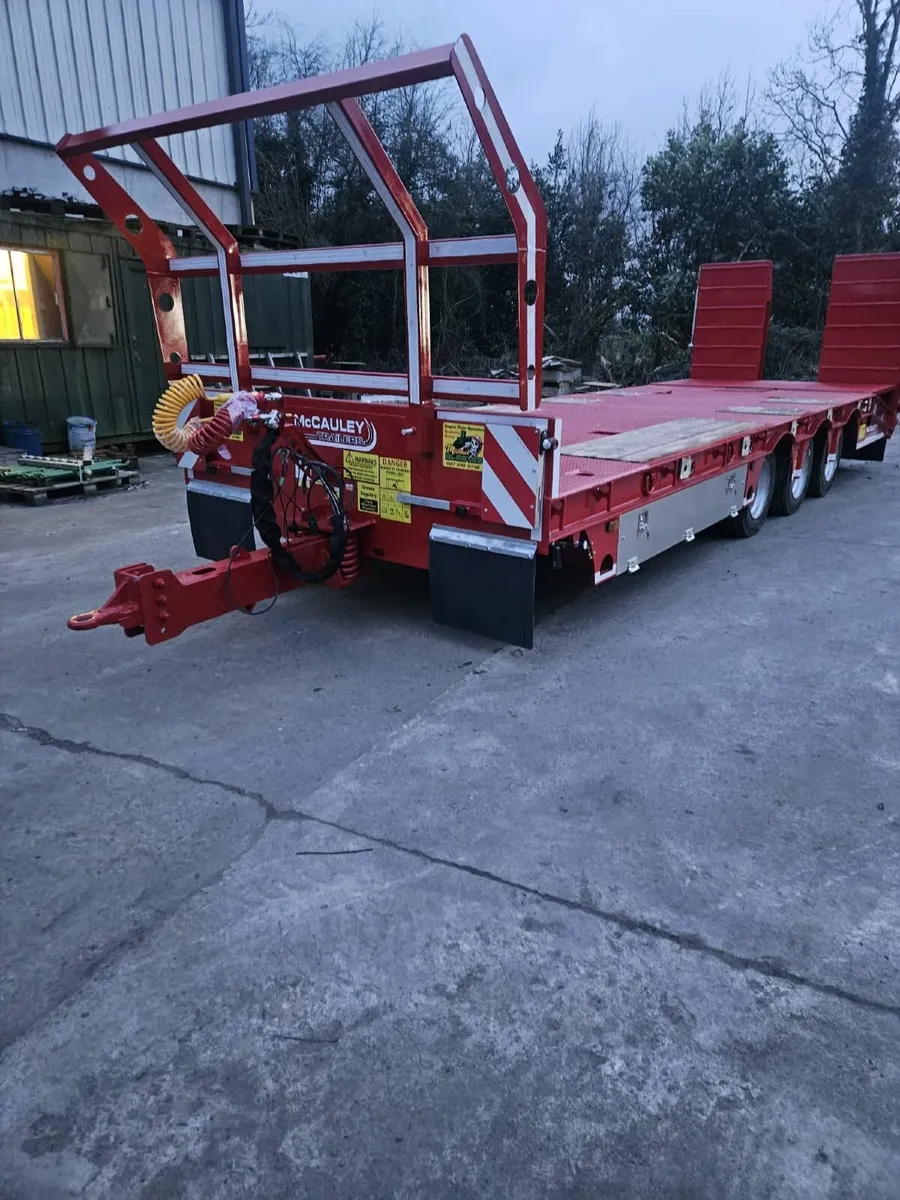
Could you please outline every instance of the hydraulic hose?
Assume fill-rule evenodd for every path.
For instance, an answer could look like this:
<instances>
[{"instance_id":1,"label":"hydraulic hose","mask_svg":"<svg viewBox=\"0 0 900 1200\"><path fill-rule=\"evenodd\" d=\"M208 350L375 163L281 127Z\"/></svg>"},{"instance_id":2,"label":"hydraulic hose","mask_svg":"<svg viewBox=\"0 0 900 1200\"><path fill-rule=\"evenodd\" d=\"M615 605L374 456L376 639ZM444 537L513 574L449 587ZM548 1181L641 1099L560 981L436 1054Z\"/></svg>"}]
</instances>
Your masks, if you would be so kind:
<instances>
[{"instance_id":1,"label":"hydraulic hose","mask_svg":"<svg viewBox=\"0 0 900 1200\"><path fill-rule=\"evenodd\" d=\"M158 441L167 449L176 453L187 451L190 438L201 426L200 418L191 417L182 427L178 427L178 419L185 408L205 395L203 382L199 376L193 375L173 382L161 396L154 409L152 420L152 429Z\"/></svg>"},{"instance_id":2,"label":"hydraulic hose","mask_svg":"<svg viewBox=\"0 0 900 1200\"><path fill-rule=\"evenodd\" d=\"M224 399L214 416L207 418L191 417L180 428L177 423L184 409L205 396L205 390L201 377L194 375L173 382L157 402L152 419L152 427L157 440L166 448L175 453L190 451L200 455L210 454L218 448L224 453L222 445L244 419L257 415L257 393L239 392Z\"/></svg>"}]
</instances>

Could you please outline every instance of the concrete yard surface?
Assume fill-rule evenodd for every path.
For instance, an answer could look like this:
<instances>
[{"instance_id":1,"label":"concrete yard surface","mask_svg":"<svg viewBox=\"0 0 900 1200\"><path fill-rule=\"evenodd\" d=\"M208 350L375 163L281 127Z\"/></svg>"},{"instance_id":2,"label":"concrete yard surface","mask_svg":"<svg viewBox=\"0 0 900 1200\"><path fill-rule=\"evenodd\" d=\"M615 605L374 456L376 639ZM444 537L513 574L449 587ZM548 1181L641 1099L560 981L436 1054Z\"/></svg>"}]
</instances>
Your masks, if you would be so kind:
<instances>
[{"instance_id":1,"label":"concrete yard surface","mask_svg":"<svg viewBox=\"0 0 900 1200\"><path fill-rule=\"evenodd\" d=\"M475 1200L655 1200L898 1200L900 1187L900 448L890 446L885 464L844 464L831 493L744 543L705 536L596 591L544 579L535 651L525 652L431 625L422 577L388 569L342 593L316 588L284 595L266 616L230 615L154 649L113 629L68 633L65 618L108 597L114 568L137 560L177 568L194 564L180 476L168 459L147 460L141 490L36 508L0 507L0 1200Z\"/></svg>"}]
</instances>

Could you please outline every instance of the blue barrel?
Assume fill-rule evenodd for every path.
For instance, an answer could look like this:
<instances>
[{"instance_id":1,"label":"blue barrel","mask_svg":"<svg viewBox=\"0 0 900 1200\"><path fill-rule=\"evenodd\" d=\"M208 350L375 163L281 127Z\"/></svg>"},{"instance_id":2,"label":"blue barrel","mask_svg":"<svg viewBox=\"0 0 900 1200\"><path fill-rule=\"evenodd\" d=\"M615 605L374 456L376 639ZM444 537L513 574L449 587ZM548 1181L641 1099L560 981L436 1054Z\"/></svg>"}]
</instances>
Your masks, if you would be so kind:
<instances>
[{"instance_id":1,"label":"blue barrel","mask_svg":"<svg viewBox=\"0 0 900 1200\"><path fill-rule=\"evenodd\" d=\"M42 452L41 434L38 428L22 422L10 421L2 421L3 442L9 447L16 449L33 456L40 456Z\"/></svg>"},{"instance_id":2,"label":"blue barrel","mask_svg":"<svg viewBox=\"0 0 900 1200\"><path fill-rule=\"evenodd\" d=\"M94 419L84 416L75 415L67 418L67 427L68 445L71 452L75 453L82 452L86 447L94 448L96 443L96 430L97 424Z\"/></svg>"}]
</instances>

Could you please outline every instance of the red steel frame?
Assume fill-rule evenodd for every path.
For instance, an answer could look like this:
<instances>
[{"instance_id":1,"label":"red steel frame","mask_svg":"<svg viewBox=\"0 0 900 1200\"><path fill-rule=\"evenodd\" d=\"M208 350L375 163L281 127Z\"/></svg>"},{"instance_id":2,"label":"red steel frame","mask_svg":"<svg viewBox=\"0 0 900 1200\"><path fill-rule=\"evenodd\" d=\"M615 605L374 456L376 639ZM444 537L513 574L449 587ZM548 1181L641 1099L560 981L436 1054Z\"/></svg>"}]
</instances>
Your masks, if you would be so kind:
<instances>
[{"instance_id":1,"label":"red steel frame","mask_svg":"<svg viewBox=\"0 0 900 1200\"><path fill-rule=\"evenodd\" d=\"M471 42L464 34L455 44L63 138L57 151L141 257L146 267L166 374L171 381L191 374L232 390L284 388L282 440L304 439L347 478L356 498L349 553L329 585L341 587L355 579L360 555L426 568L430 537L438 525L488 550L498 544L548 553L554 544L589 546L597 584L621 571L616 559L620 519L662 498L746 466L744 495L735 497L736 508L751 501L764 457L787 446L795 472L812 437L835 455L844 429L852 425L854 445L862 446L894 432L900 376L900 254L839 261L834 273L838 303L825 331L832 377L821 372L818 384L760 381L771 294L771 263L748 263L706 269L698 296L697 339L705 349L691 380L540 404L546 219L544 207ZM160 146L158 137L324 103L398 227L400 242L245 253ZM246 273L387 268L404 271L408 364L406 374L281 368L250 363L241 283ZM512 220L513 235L433 240L355 97L446 77L455 77ZM104 607L71 619L73 629L113 623L158 643L197 623L298 585L295 578L273 568L267 550L234 552L229 559L176 574L139 563L116 572L116 591ZM430 265L516 263L519 323L519 378L511 380L436 377L432 374L428 286ZM212 244L212 255L179 258L169 240L94 157L97 151L130 144ZM229 345L227 364L189 361L181 299L182 276L219 276ZM722 423L711 438L641 461L611 461L585 445L598 437L700 418ZM193 485L247 496L252 448L261 431L251 428L228 452L181 459ZM346 451L371 452L377 446L382 463L406 466L409 483L393 487L402 514L371 516L362 503L363 477L355 482ZM456 470L446 454L447 427L477 426L484 438L483 468ZM313 571L324 555L322 538L283 533L293 554ZM880 325L875 342L858 333L874 320ZM199 416L212 414L212 397L198 403ZM327 389L344 397L310 396L310 389ZM374 402L345 395L364 392L385 398Z\"/></svg>"},{"instance_id":2,"label":"red steel frame","mask_svg":"<svg viewBox=\"0 0 900 1200\"><path fill-rule=\"evenodd\" d=\"M540 401L546 218L540 194L507 124L470 39L464 34L455 44L227 98L62 138L56 149L84 187L134 247L147 267L161 347L169 379L192 373L211 380L227 379L233 389L273 385L326 388L339 392L367 391L406 398L414 405L473 398L519 404L524 411L535 410ZM242 254L235 240L155 140L162 136L308 107L324 103L401 231L401 246L361 246ZM378 269L401 267L404 271L408 335L408 374L368 373L250 367L242 295L243 274L289 270ZM514 236L430 240L426 225L357 102L358 96L448 77L455 78L512 220ZM431 374L428 265L515 263L518 267L519 343L519 380L436 378ZM134 203L95 157L96 152L129 144L214 246L214 258L179 258L160 228ZM229 369L188 361L181 302L180 277L214 272L220 276L226 319ZM163 311L158 300L170 296Z\"/></svg>"}]
</instances>

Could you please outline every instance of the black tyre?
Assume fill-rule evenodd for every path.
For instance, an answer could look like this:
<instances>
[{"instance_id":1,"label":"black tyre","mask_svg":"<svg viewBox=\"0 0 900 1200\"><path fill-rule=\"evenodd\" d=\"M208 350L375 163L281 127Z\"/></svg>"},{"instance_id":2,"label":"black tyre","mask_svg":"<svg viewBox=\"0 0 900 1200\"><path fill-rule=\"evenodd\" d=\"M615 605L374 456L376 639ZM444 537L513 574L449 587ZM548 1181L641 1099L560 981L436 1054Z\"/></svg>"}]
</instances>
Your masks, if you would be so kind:
<instances>
[{"instance_id":1,"label":"black tyre","mask_svg":"<svg viewBox=\"0 0 900 1200\"><path fill-rule=\"evenodd\" d=\"M777 467L774 492L770 511L773 515L790 516L797 512L808 492L811 480L815 450L814 442L811 438L805 445L803 459L800 469L794 477L792 454L790 450L777 454Z\"/></svg>"},{"instance_id":2,"label":"black tyre","mask_svg":"<svg viewBox=\"0 0 900 1200\"><path fill-rule=\"evenodd\" d=\"M738 515L728 521L728 528L733 536L744 538L752 537L761 529L767 518L773 497L775 481L777 476L777 464L774 453L763 460L757 485L750 502L744 505Z\"/></svg>"},{"instance_id":3,"label":"black tyre","mask_svg":"<svg viewBox=\"0 0 900 1200\"><path fill-rule=\"evenodd\" d=\"M830 457L828 453L828 439L827 434L816 441L815 453L809 487L809 494L814 497L819 498L827 494L831 489L841 459L843 440L843 431L841 431L836 448L836 453Z\"/></svg>"}]
</instances>

